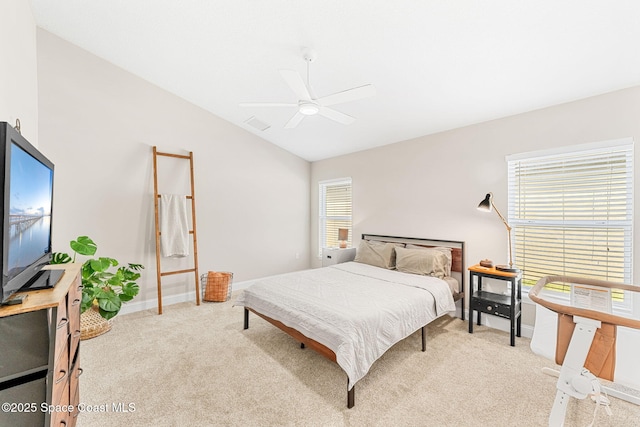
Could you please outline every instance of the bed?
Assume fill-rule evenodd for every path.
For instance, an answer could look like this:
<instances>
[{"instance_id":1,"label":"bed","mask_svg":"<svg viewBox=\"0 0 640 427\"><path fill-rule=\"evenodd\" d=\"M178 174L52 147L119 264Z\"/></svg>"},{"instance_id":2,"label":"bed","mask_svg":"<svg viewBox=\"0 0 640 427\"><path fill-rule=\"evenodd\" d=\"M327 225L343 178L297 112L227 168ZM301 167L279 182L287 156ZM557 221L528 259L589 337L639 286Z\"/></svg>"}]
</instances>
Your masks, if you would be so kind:
<instances>
[{"instance_id":1,"label":"bed","mask_svg":"<svg viewBox=\"0 0 640 427\"><path fill-rule=\"evenodd\" d=\"M437 318L456 311L456 301L461 300L461 316L464 321L464 242L363 234L355 260L326 267L285 274L258 280L239 294L233 305L244 306L244 330L249 328L249 313L252 312L285 332L301 343L301 348L311 348L339 365L347 375L347 408L355 405L355 383L366 375L373 363L392 346L418 330L422 330L422 351L426 351L425 326Z\"/></svg>"}]
</instances>

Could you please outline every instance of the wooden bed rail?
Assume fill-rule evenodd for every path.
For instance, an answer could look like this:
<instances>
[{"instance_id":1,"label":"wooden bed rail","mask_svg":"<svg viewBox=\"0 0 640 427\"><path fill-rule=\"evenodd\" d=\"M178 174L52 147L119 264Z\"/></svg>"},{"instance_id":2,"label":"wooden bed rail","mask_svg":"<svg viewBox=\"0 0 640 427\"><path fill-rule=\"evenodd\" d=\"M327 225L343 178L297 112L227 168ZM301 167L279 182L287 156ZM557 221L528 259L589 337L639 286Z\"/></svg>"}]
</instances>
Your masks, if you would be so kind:
<instances>
[{"instance_id":1,"label":"wooden bed rail","mask_svg":"<svg viewBox=\"0 0 640 427\"><path fill-rule=\"evenodd\" d=\"M298 331L283 324L283 323L257 312L250 308L244 306L244 324L243 329L246 330L249 328L249 313L250 311L288 334L296 340L300 342L300 347L303 349L308 347L314 350L324 357L336 363L338 362L335 354L332 350L320 343L312 339L307 337ZM347 378L347 408L352 408L355 404L355 385L350 389L348 388L349 378ZM422 346L421 351L426 353L426 325L421 328L421 340Z\"/></svg>"}]
</instances>

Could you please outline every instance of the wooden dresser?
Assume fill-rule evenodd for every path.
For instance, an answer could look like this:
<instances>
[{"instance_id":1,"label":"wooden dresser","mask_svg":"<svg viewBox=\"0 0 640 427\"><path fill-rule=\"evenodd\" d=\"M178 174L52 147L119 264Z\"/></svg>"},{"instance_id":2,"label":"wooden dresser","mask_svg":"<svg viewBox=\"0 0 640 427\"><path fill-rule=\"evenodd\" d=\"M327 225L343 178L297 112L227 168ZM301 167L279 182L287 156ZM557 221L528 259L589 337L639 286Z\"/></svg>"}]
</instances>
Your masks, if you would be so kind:
<instances>
[{"instance_id":1,"label":"wooden dresser","mask_svg":"<svg viewBox=\"0 0 640 427\"><path fill-rule=\"evenodd\" d=\"M80 305L82 297L82 289L80 277L81 264L68 264L50 267L64 269L65 273L53 289L30 291L23 304L0 307L0 405L0 426L74 426L78 415L80 362Z\"/></svg>"}]
</instances>

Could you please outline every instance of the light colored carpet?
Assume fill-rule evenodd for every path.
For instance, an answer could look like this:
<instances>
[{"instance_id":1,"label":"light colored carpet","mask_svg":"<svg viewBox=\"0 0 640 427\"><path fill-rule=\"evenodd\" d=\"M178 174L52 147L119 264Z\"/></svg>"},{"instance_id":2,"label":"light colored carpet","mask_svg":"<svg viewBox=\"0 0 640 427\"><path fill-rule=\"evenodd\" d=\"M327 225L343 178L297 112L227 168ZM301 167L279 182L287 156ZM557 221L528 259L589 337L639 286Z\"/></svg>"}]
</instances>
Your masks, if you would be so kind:
<instances>
[{"instance_id":1,"label":"light colored carpet","mask_svg":"<svg viewBox=\"0 0 640 427\"><path fill-rule=\"evenodd\" d=\"M556 379L541 373L542 366L555 367L555 363L531 353L528 339L518 338L515 347L510 347L507 333L477 326L469 335L466 322L446 316L428 326L427 352L420 352L421 340L419 331L397 344L376 362L366 377L356 384L355 408L346 409L346 376L340 368L309 349L300 349L299 344L278 329L252 314L249 329L243 331L243 309L227 303L185 303L165 307L163 316L153 310L120 316L109 333L81 343L81 366L80 399L85 408L78 421L78 426L276 426L545 426L554 400ZM612 398L612 417L599 410L595 426L636 426L640 424L640 407ZM566 426L587 426L591 421L594 405L591 401L571 399L566 420ZM135 411L116 412L118 404Z\"/></svg>"}]
</instances>

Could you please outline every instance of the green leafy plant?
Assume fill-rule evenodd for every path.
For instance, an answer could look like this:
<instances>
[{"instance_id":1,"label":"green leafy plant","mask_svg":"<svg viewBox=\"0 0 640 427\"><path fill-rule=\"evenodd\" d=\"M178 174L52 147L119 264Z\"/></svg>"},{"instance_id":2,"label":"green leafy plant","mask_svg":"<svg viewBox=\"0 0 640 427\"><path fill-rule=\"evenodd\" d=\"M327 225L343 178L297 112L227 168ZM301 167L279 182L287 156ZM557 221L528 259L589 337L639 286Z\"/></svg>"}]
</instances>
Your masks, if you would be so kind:
<instances>
[{"instance_id":1,"label":"green leafy plant","mask_svg":"<svg viewBox=\"0 0 640 427\"><path fill-rule=\"evenodd\" d=\"M100 315L107 320L117 315L121 308L122 304L131 300L139 293L139 287L135 281L141 277L139 271L145 268L140 264L129 263L119 267L119 262L113 258L103 257L86 259L82 265L81 271L83 290L82 294L81 313L92 307L94 303L97 303ZM92 239L86 236L81 236L70 242L70 247L74 251L73 258L66 253L57 252L53 254L52 264L63 264L76 261L76 255L92 257L97 251L97 246Z\"/></svg>"}]
</instances>

